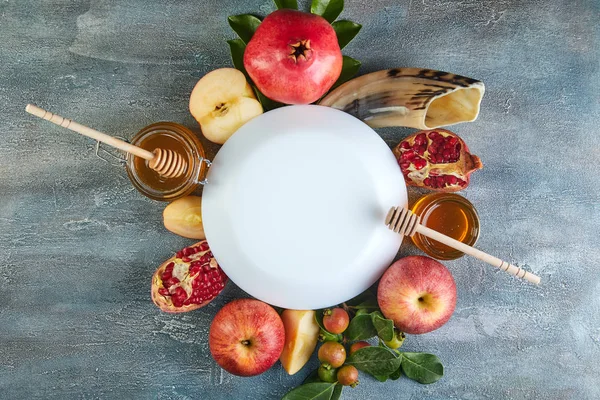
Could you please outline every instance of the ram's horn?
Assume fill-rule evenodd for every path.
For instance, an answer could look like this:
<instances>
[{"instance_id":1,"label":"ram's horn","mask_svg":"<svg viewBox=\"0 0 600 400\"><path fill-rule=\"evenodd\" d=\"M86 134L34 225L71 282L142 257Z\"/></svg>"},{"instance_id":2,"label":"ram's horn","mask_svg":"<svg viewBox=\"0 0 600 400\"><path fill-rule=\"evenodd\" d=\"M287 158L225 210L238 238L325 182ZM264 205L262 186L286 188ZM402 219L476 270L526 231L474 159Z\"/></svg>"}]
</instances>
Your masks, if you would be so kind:
<instances>
[{"instance_id":1,"label":"ram's horn","mask_svg":"<svg viewBox=\"0 0 600 400\"><path fill-rule=\"evenodd\" d=\"M477 118L485 88L483 82L473 79L445 72L418 68L396 68L372 73L352 79L334 90L321 100L318 104L342 110L362 120L372 127L402 126L423 129L432 129L453 124L472 121Z\"/></svg>"}]
</instances>

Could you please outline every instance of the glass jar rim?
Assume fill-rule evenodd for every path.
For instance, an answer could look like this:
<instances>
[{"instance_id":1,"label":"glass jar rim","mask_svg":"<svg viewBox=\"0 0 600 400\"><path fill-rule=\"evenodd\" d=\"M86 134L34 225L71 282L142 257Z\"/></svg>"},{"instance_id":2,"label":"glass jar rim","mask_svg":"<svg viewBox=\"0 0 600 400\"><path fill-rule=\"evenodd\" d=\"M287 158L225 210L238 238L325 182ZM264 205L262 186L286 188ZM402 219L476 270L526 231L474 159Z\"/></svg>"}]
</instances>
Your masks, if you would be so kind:
<instances>
[{"instance_id":1,"label":"glass jar rim","mask_svg":"<svg viewBox=\"0 0 600 400\"><path fill-rule=\"evenodd\" d=\"M412 212L417 212L422 221L426 220L428 215L435 208L441 204L449 202L461 203L466 206L464 211L469 213L473 221L473 225L470 230L474 233L470 238L470 240L463 242L471 246L475 245L480 235L480 220L477 211L472 203L464 197L455 193L431 193L419 198L412 207ZM420 243L426 249L421 249L435 258L443 260L453 260L461 257L465 254L458 250L454 250L446 252L440 252L435 249L431 242L432 240L425 236L417 233L411 238L416 247L421 248L417 243L417 235L419 235ZM426 200L431 200L420 210L416 209L420 203L428 201Z\"/></svg>"},{"instance_id":2,"label":"glass jar rim","mask_svg":"<svg viewBox=\"0 0 600 400\"><path fill-rule=\"evenodd\" d=\"M151 124L145 127L133 136L129 143L136 145L149 137L158 133L168 132L173 137L180 142L187 152L188 159L192 161L186 180L176 187L170 190L163 191L153 188L147 184L138 176L134 163L134 156L128 153L125 164L128 176L135 188L144 195L154 200L163 201L172 201L178 198L191 194L197 187L200 183L200 177L204 172L206 166L203 162L205 156L204 149L198 138L191 130L184 126L173 122L162 121Z\"/></svg>"}]
</instances>

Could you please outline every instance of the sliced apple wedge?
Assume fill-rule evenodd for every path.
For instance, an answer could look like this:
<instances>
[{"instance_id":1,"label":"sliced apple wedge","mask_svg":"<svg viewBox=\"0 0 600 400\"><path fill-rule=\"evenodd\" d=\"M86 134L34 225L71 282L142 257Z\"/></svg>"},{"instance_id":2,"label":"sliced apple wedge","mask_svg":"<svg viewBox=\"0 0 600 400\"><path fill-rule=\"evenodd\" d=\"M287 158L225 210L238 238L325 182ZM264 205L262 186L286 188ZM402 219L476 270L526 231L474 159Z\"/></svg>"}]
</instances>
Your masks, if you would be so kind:
<instances>
[{"instance_id":1,"label":"sliced apple wedge","mask_svg":"<svg viewBox=\"0 0 600 400\"><path fill-rule=\"evenodd\" d=\"M263 113L263 109L260 103L256 98L252 88L247 81L243 73L233 68L221 68L210 72L199 80L191 93L189 106L191 114L198 122L205 137L215 143L222 144L241 126L256 116Z\"/></svg>"},{"instance_id":2,"label":"sliced apple wedge","mask_svg":"<svg viewBox=\"0 0 600 400\"><path fill-rule=\"evenodd\" d=\"M309 360L316 347L320 330L318 325L315 320L315 311L309 310L284 310L281 316L285 329L285 344L280 359L283 367L290 376L299 371Z\"/></svg>"},{"instance_id":3,"label":"sliced apple wedge","mask_svg":"<svg viewBox=\"0 0 600 400\"><path fill-rule=\"evenodd\" d=\"M201 197L195 196L187 196L178 199L167 205L163 212L163 221L166 229L180 236L193 239L204 239L205 235L202 222L201 207Z\"/></svg>"}]
</instances>

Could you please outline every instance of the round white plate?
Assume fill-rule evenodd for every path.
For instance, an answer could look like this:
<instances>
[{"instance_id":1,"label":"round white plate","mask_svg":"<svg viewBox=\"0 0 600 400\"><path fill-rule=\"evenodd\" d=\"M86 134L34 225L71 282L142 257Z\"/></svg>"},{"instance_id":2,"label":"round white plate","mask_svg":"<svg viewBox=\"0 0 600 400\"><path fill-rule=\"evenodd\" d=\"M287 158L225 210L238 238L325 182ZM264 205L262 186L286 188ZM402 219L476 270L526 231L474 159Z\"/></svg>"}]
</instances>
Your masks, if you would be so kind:
<instances>
[{"instance_id":1,"label":"round white plate","mask_svg":"<svg viewBox=\"0 0 600 400\"><path fill-rule=\"evenodd\" d=\"M404 179L393 153L376 132L359 120L341 111L321 106L308 105L283 107L258 116L241 127L218 152L209 171L203 193L202 208L204 229L212 252L224 271L235 284L252 296L279 307L295 309L317 309L341 303L361 293L376 281L390 264L399 249L402 239L383 224L389 207L408 204Z\"/></svg>"}]
</instances>

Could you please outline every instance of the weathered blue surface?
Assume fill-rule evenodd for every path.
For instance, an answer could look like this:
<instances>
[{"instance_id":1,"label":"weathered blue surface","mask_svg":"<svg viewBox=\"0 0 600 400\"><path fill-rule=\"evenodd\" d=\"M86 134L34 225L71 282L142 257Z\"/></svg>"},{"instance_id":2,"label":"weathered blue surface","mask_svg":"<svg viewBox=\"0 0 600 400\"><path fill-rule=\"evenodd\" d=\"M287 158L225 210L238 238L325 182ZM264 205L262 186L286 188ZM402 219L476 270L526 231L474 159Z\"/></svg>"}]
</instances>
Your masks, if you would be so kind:
<instances>
[{"instance_id":1,"label":"weathered blue surface","mask_svg":"<svg viewBox=\"0 0 600 400\"><path fill-rule=\"evenodd\" d=\"M218 300L202 310L181 315L161 314L149 297L150 278L157 265L189 241L167 233L161 224L162 203L151 202L134 191L123 171L95 158L93 142L24 114L24 105L31 102L104 131L128 137L147 124L169 119L199 130L187 110L188 95L198 78L213 68L230 65L226 39L234 37L226 22L227 15L258 11L264 15L272 10L271 1L47 0L1 0L0 5L0 305L0 397L8 399L135 398L184 399L277 399L303 379L308 370L289 378L279 365L260 377L245 379L226 374L213 363L207 347L207 329L216 311L228 300L245 295L230 284ZM446 375L438 384L423 386L404 379L383 384L364 376L360 387L345 392L344 398L577 399L600 399L600 291L598 235L600 231L600 179L596 169L600 162L599 50L600 4L595 0L467 0L349 1L343 17L363 23L364 29L344 52L363 61L363 73L390 67L411 66L445 70L484 80L487 88L479 121L454 128L486 164L463 194L477 206L483 227L478 246L492 254L526 264L544 280L542 286L533 288L469 257L446 263L453 272L460 292L456 313L447 325L432 334L408 337L406 349L436 353L444 361ZM391 147L412 130L399 128L379 131ZM405 243L400 254L417 252Z\"/></svg>"}]
</instances>

